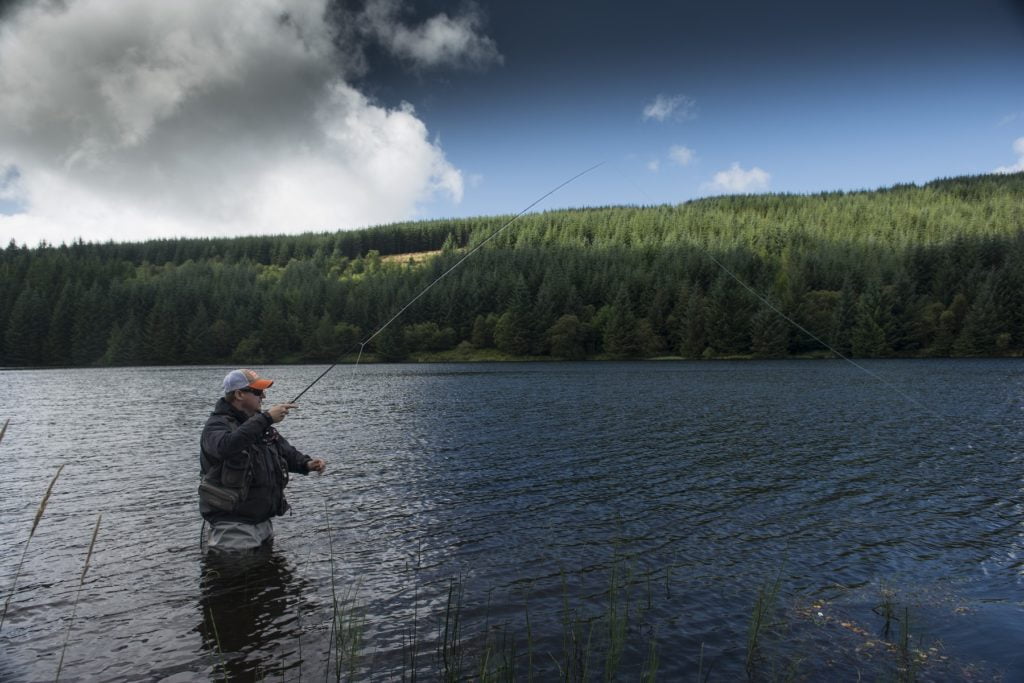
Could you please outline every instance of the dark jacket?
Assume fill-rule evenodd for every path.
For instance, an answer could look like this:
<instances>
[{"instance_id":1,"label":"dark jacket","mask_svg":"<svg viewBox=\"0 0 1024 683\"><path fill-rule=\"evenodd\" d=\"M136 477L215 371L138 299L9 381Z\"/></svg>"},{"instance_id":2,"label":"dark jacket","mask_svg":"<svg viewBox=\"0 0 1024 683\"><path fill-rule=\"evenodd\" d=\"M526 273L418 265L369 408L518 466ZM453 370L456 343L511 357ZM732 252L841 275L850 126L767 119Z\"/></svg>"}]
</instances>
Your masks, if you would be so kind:
<instances>
[{"instance_id":1,"label":"dark jacket","mask_svg":"<svg viewBox=\"0 0 1024 683\"><path fill-rule=\"evenodd\" d=\"M208 522L231 521L258 523L282 514L289 508L283 494L290 472L309 474L306 465L311 459L292 446L277 432L269 415L262 413L248 417L221 398L206 423L201 438L201 472L206 482L239 493L242 498L233 511L217 509L200 493L200 512Z\"/></svg>"}]
</instances>

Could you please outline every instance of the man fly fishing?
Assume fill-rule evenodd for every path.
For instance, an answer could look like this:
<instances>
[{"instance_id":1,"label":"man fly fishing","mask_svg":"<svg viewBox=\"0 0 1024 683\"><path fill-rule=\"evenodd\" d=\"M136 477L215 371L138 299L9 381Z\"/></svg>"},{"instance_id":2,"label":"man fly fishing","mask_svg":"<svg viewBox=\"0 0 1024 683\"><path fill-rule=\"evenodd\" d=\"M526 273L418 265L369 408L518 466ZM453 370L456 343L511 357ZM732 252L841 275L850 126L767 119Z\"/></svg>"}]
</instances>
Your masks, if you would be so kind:
<instances>
[{"instance_id":1,"label":"man fly fishing","mask_svg":"<svg viewBox=\"0 0 1024 683\"><path fill-rule=\"evenodd\" d=\"M262 378L253 370L239 369L228 372L223 381L223 391L202 432L200 461L202 478L199 488L199 505L202 516L211 527L207 548L227 551L256 549L273 539L272 517L284 514L290 508L283 494L291 473L324 472L327 463L322 459L308 457L291 445L273 426L285 418L290 410L297 407L295 403L281 403L263 411L262 404L266 392L274 381Z\"/></svg>"},{"instance_id":2,"label":"man fly fishing","mask_svg":"<svg viewBox=\"0 0 1024 683\"><path fill-rule=\"evenodd\" d=\"M274 537L271 518L284 513L289 507L282 494L290 471L305 474L311 471L323 472L326 466L325 460L307 457L293 447L274 429L273 424L282 421L289 410L297 407L296 401L332 370L337 364L332 364L289 403L278 404L261 412L264 391L274 383L247 369L234 370L224 378L223 395L204 427L201 444L201 463L202 481L199 488L201 514L212 526L207 547L228 550L257 548ZM390 325L431 288L537 204L566 185L601 166L603 161L577 174L553 188L503 224L432 281L359 345L360 359L363 347Z\"/></svg>"}]
</instances>

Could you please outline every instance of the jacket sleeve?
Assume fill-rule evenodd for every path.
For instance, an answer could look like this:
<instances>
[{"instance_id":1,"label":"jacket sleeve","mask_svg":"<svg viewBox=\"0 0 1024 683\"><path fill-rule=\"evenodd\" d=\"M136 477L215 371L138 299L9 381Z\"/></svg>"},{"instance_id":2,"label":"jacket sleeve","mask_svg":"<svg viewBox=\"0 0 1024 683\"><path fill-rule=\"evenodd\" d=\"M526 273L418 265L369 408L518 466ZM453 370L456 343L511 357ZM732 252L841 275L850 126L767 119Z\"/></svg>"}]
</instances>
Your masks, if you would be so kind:
<instances>
[{"instance_id":1,"label":"jacket sleeve","mask_svg":"<svg viewBox=\"0 0 1024 683\"><path fill-rule=\"evenodd\" d=\"M223 461L242 457L244 450L256 442L264 431L272 422L269 417L261 413L257 413L233 430L225 419L215 419L208 422L203 432L202 439L202 447L204 452L213 459Z\"/></svg>"},{"instance_id":2,"label":"jacket sleeve","mask_svg":"<svg viewBox=\"0 0 1024 683\"><path fill-rule=\"evenodd\" d=\"M289 471L306 475L309 473L306 465L312 458L302 453L288 442L283 436L279 436L279 452L284 457L287 462Z\"/></svg>"}]
</instances>

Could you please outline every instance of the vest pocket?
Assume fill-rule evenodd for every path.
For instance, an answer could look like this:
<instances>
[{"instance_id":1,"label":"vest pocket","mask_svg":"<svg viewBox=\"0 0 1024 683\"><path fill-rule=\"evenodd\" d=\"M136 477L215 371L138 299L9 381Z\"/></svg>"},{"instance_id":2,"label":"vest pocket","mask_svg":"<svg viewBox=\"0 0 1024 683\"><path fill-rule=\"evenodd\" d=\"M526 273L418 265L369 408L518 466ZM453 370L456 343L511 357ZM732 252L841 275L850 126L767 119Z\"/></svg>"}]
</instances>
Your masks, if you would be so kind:
<instances>
[{"instance_id":1,"label":"vest pocket","mask_svg":"<svg viewBox=\"0 0 1024 683\"><path fill-rule=\"evenodd\" d=\"M250 477L249 466L249 462L235 463L225 462L222 467L221 474L221 482L225 487L241 489L247 485Z\"/></svg>"},{"instance_id":2,"label":"vest pocket","mask_svg":"<svg viewBox=\"0 0 1024 683\"><path fill-rule=\"evenodd\" d=\"M200 500L213 509L225 512L233 512L236 508L242 498L240 490L223 488L210 483L204 479L200 484L198 489Z\"/></svg>"}]
</instances>

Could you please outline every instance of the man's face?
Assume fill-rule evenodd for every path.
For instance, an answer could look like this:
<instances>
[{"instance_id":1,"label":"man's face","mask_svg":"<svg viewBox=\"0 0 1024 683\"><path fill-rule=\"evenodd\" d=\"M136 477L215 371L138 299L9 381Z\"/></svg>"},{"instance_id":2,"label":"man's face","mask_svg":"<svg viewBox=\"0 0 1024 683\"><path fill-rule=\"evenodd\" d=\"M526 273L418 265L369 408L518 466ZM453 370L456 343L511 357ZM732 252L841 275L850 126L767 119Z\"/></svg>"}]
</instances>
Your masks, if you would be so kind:
<instances>
[{"instance_id":1,"label":"man's face","mask_svg":"<svg viewBox=\"0 0 1024 683\"><path fill-rule=\"evenodd\" d=\"M264 395L263 391L247 387L247 388L238 391L241 398L241 406L242 411L249 415L253 415L260 412Z\"/></svg>"}]
</instances>

